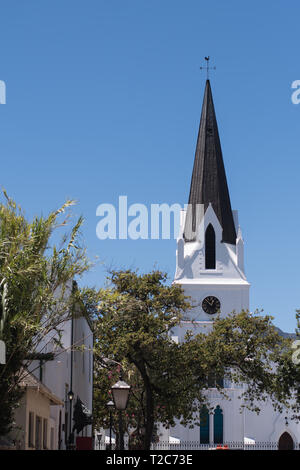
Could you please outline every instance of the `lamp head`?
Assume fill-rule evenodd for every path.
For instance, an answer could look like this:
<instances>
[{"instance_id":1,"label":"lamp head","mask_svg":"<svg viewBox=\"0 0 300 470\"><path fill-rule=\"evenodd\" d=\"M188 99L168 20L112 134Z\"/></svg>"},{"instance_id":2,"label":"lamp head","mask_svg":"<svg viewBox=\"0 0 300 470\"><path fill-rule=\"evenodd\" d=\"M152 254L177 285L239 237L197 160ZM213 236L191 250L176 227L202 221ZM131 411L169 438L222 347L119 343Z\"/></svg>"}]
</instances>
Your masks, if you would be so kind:
<instances>
[{"instance_id":1,"label":"lamp head","mask_svg":"<svg viewBox=\"0 0 300 470\"><path fill-rule=\"evenodd\" d=\"M121 380L118 381L118 382L111 387L113 398L114 403L117 410L125 410L127 406L129 395L130 390L131 388L125 381Z\"/></svg>"}]
</instances>

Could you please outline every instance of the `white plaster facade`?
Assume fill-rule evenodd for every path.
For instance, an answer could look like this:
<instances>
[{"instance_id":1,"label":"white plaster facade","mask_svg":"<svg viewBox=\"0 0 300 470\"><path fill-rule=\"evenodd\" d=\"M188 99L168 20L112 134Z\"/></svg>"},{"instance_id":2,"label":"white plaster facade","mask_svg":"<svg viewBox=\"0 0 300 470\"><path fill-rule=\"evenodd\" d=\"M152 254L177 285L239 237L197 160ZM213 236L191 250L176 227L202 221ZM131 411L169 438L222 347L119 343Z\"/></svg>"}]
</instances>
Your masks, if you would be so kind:
<instances>
[{"instance_id":1,"label":"white plaster facade","mask_svg":"<svg viewBox=\"0 0 300 470\"><path fill-rule=\"evenodd\" d=\"M52 426L54 430L54 449L65 449L70 431L70 426L74 426L70 422L70 403L68 397L68 393L71 389L74 394L72 409L72 416L77 396L89 410L92 411L93 377L93 335L89 321L84 317L76 312L71 320L67 311L68 319L59 327L62 331L61 346L57 346L57 343L53 339L57 337L56 333L51 331L39 346L39 350L45 353L53 352L55 356L53 360L45 362L41 365L38 361L31 361L30 370L36 377L44 385L57 397L61 400L62 405L50 406L49 415L52 421ZM92 426L90 425L84 428L80 436L87 437L92 437Z\"/></svg>"},{"instance_id":2,"label":"white plaster facade","mask_svg":"<svg viewBox=\"0 0 300 470\"><path fill-rule=\"evenodd\" d=\"M208 296L218 297L221 305L220 316L224 317L232 312L238 312L249 309L249 284L246 278L244 270L244 244L238 223L237 212L234 210L234 216L237 239L236 245L231 245L221 242L222 229L211 205L210 204L200 222L196 241L185 243L183 235L186 211L182 211L181 220L181 230L177 239L176 270L174 282L181 285L184 289L186 295L190 296L195 307L188 314L182 324L171 331L174 341L183 341L187 330L192 330L195 334L209 331L213 324L214 315L209 315L202 310L202 300ZM208 396L210 404L214 409L219 405L223 413L223 442L245 443L250 439L256 442L273 443L278 443L283 433L288 432L297 447L300 440L300 424L290 419L287 411L280 413L274 411L271 403L260 404L261 411L259 415L248 410L241 410L242 401L239 397L241 390L226 381L224 385L230 400L223 397L216 388L209 391ZM209 224L213 226L216 237L216 269L205 269L205 248L204 237L205 231ZM196 425L193 430L178 424L161 438L166 439L171 436L181 442L200 442L200 429ZM209 418L209 445L214 447L214 433L213 414Z\"/></svg>"},{"instance_id":3,"label":"white plaster facade","mask_svg":"<svg viewBox=\"0 0 300 470\"><path fill-rule=\"evenodd\" d=\"M20 405L15 414L15 428L10 437L15 441L16 449L27 450L54 450L58 448L55 439L55 433L56 423L51 414L52 409L63 405L62 401L33 375L24 370L23 373L24 376L20 385L24 390Z\"/></svg>"}]
</instances>

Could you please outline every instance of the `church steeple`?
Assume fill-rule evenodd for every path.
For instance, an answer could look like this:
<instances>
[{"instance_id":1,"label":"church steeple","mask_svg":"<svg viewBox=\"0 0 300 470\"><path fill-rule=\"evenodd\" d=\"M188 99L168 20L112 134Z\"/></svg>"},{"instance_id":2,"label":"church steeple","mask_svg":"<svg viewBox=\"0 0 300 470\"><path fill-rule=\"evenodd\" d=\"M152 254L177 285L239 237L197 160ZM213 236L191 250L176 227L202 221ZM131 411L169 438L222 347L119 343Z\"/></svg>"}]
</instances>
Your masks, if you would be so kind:
<instances>
[{"instance_id":1,"label":"church steeple","mask_svg":"<svg viewBox=\"0 0 300 470\"><path fill-rule=\"evenodd\" d=\"M189 204L187 212L184 233L185 242L195 241L198 220L196 210L197 204L204 204L204 213L210 204L210 202L223 230L222 239L223 242L236 245L236 231L232 212L223 159L212 95L209 79L206 83L200 123L196 148L189 198Z\"/></svg>"}]
</instances>

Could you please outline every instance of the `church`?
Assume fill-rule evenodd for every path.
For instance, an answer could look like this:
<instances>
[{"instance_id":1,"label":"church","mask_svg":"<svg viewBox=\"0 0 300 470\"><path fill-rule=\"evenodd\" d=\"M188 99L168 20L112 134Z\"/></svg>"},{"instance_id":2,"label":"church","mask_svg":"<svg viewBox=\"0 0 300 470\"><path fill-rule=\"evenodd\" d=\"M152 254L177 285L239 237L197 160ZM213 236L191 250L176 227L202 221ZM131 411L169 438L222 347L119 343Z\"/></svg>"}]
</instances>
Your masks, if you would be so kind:
<instances>
[{"instance_id":1,"label":"church","mask_svg":"<svg viewBox=\"0 0 300 470\"><path fill-rule=\"evenodd\" d=\"M223 317L231 313L249 309L249 291L250 285L245 275L244 256L244 243L238 219L238 211L232 210L210 82L207 78L205 89L191 181L188 207L181 211L180 229L177 241L175 283L180 285L196 306L185 321L172 332L174 341L183 342L186 330L193 330L196 334L210 329L217 315ZM191 429L178 424L170 431L169 442L177 443L188 442L200 442L200 446L214 447L218 444L240 443L244 446L257 446L259 442L275 449L283 449L298 448L300 440L300 424L290 419L288 411L281 413L275 412L271 404L264 403L259 415L246 409L241 409L240 388L235 384L222 382L222 387L226 388L226 392L230 400L223 397L215 386L209 390L209 402L213 409L199 427Z\"/></svg>"}]
</instances>

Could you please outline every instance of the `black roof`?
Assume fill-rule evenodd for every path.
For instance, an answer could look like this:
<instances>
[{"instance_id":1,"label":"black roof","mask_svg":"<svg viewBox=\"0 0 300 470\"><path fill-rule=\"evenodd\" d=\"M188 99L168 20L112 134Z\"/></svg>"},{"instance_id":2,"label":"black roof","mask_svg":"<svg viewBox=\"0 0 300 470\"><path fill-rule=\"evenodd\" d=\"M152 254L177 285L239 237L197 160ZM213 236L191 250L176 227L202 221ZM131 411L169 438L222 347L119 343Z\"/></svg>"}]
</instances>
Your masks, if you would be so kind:
<instances>
[{"instance_id":1,"label":"black roof","mask_svg":"<svg viewBox=\"0 0 300 470\"><path fill-rule=\"evenodd\" d=\"M196 228L198 221L196 223L196 204L203 204L205 212L210 202L214 210L222 227L223 231L222 241L226 243L236 244L236 233L231 206L224 165L215 112L209 79L206 83L200 123L190 190L189 201L184 232L185 241L194 241Z\"/></svg>"}]
</instances>

